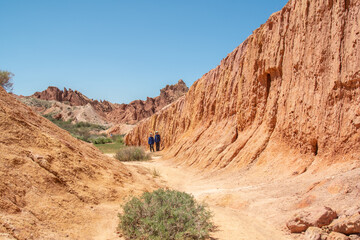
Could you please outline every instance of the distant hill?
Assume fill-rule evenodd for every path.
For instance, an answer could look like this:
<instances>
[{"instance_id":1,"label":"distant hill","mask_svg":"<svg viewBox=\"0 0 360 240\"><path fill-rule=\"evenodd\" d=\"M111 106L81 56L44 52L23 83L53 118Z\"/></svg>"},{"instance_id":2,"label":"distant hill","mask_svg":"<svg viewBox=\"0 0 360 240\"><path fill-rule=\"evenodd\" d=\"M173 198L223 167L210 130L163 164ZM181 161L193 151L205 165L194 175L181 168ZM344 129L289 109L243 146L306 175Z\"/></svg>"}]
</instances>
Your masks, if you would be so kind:
<instances>
[{"instance_id":1,"label":"distant hill","mask_svg":"<svg viewBox=\"0 0 360 240\"><path fill-rule=\"evenodd\" d=\"M78 91L70 89L61 90L56 87L51 86L41 92L37 92L30 96L26 97L20 96L19 100L26 104L41 115L48 114L52 115L56 118L66 120L72 120L75 122L88 122L108 126L115 126L108 131L114 133L125 134L136 124L143 119L149 117L158 111L176 100L187 92L188 88L183 80L179 80L177 84L173 85L168 85L164 88L160 90L160 95L154 98L148 97L145 101L141 100L137 100L133 101L128 104L122 104L112 103L106 100L102 101L94 100L89 98Z\"/></svg>"}]
</instances>

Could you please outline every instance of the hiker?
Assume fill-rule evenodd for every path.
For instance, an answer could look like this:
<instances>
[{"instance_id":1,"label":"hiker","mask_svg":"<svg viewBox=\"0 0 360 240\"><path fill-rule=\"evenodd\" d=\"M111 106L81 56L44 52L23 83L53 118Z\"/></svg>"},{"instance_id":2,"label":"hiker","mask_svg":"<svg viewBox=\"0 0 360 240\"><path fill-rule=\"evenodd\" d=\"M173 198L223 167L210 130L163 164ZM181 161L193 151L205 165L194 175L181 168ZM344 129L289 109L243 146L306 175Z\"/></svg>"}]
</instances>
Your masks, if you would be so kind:
<instances>
[{"instance_id":1,"label":"hiker","mask_svg":"<svg viewBox=\"0 0 360 240\"><path fill-rule=\"evenodd\" d=\"M155 133L155 137L156 151L160 151L160 143L161 139L160 141L160 136L157 130Z\"/></svg>"},{"instance_id":2,"label":"hiker","mask_svg":"<svg viewBox=\"0 0 360 240\"><path fill-rule=\"evenodd\" d=\"M150 137L148 139L148 143L150 147L150 152L154 152L154 139L152 135L154 134L150 133Z\"/></svg>"}]
</instances>

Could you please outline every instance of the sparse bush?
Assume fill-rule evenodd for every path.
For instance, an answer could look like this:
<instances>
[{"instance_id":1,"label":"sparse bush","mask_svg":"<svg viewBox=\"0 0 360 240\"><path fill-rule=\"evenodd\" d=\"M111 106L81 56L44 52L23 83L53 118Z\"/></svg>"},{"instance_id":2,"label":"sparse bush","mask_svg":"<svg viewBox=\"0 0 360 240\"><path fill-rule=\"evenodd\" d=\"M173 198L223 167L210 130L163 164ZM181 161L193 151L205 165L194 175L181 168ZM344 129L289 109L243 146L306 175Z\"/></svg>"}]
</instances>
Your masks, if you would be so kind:
<instances>
[{"instance_id":1,"label":"sparse bush","mask_svg":"<svg viewBox=\"0 0 360 240\"><path fill-rule=\"evenodd\" d=\"M97 134L93 134L93 132L99 132L106 129L106 127L104 126L99 125L85 122L73 123L72 124L72 120L64 121L61 119L55 119L54 120L53 115L49 114L43 116L55 124L59 127L67 131L74 137L87 142L92 142L93 139L101 138L102 139L98 140L96 144L103 143L107 143L112 142L112 140L101 135Z\"/></svg>"},{"instance_id":2,"label":"sparse bush","mask_svg":"<svg viewBox=\"0 0 360 240\"><path fill-rule=\"evenodd\" d=\"M137 161L146 160L150 159L150 155L145 153L144 149L140 147L123 147L116 153L115 158L121 161Z\"/></svg>"},{"instance_id":3,"label":"sparse bush","mask_svg":"<svg viewBox=\"0 0 360 240\"><path fill-rule=\"evenodd\" d=\"M105 136L100 136L102 137L98 137L91 139L91 142L95 144L101 144L112 143L112 139L104 137Z\"/></svg>"},{"instance_id":4,"label":"sparse bush","mask_svg":"<svg viewBox=\"0 0 360 240\"><path fill-rule=\"evenodd\" d=\"M170 240L181 239L204 239L209 237L209 233L213 227L211 220L211 212L202 204L197 203L193 196L183 192L159 189L151 193L147 192L143 194L140 198L134 197L123 206L123 214L119 214L120 223L119 228L128 239L153 239L159 240L166 239Z\"/></svg>"},{"instance_id":5,"label":"sparse bush","mask_svg":"<svg viewBox=\"0 0 360 240\"><path fill-rule=\"evenodd\" d=\"M112 141L115 142L119 143L124 144L124 138L123 140L124 135L114 135L112 136L111 137Z\"/></svg>"},{"instance_id":6,"label":"sparse bush","mask_svg":"<svg viewBox=\"0 0 360 240\"><path fill-rule=\"evenodd\" d=\"M27 97L23 98L18 98L18 100L19 100L27 105L42 108L49 109L52 105L53 103L50 101L39 99L31 97ZM47 116L49 116L48 114Z\"/></svg>"}]
</instances>

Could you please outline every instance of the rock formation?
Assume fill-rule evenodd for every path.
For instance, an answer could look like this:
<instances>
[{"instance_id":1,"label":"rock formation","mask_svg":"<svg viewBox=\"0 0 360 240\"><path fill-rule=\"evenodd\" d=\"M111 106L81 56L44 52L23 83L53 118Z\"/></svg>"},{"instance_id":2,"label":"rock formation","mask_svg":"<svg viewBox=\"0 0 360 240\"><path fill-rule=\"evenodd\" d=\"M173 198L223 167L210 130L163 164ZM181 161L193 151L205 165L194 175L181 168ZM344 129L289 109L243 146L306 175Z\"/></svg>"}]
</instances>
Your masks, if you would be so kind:
<instances>
[{"instance_id":1,"label":"rock formation","mask_svg":"<svg viewBox=\"0 0 360 240\"><path fill-rule=\"evenodd\" d=\"M148 97L146 101L141 100L137 100L133 101L128 104L117 104L113 107L112 111L106 113L106 117L110 122L135 124L143 119L149 117L167 105L178 99L178 98L182 96L188 91L188 87L186 85L183 80L179 80L177 84L173 85L168 85L164 88L160 90L160 96L153 98Z\"/></svg>"},{"instance_id":2,"label":"rock formation","mask_svg":"<svg viewBox=\"0 0 360 240\"><path fill-rule=\"evenodd\" d=\"M141 190L152 189L152 183L142 177L138 178L120 162L104 155L90 144L85 143L72 137L69 133L59 128L44 118L39 116L28 107L18 101L0 87L0 196L0 239L6 233L10 239L92 239L93 232L99 219L99 214L94 211L100 203L116 201L119 205L124 196ZM143 186L143 181L148 182Z\"/></svg>"},{"instance_id":3,"label":"rock formation","mask_svg":"<svg viewBox=\"0 0 360 240\"><path fill-rule=\"evenodd\" d=\"M53 100L61 102L69 102L70 105L75 106L83 106L93 101L84 95L76 90L74 91L71 89L67 90L65 87L63 91L62 91L56 87L49 86L45 91L41 92L37 92L33 94L33 97L44 100Z\"/></svg>"},{"instance_id":4,"label":"rock formation","mask_svg":"<svg viewBox=\"0 0 360 240\"><path fill-rule=\"evenodd\" d=\"M52 109L42 107L34 109L42 114L51 112L56 114L61 113L65 121L74 116L76 121L77 120L76 116L80 114L73 114L72 111L89 112L96 124L102 123L104 124L109 123L117 125L111 130L114 134L120 129L127 129L141 120L150 116L161 109L165 106L173 102L185 94L188 90L188 86L180 79L176 85L168 85L164 88L160 90L160 96L153 98L147 98L147 100L137 100L133 101L128 104L116 104L106 101L99 101L90 99L78 91L68 90L66 88L62 91L55 87L50 87L42 92L37 92L33 95L22 100L23 102L32 106L34 105L31 101L32 97L39 100L52 101L61 102L61 104L52 105ZM97 114L93 114L89 107L90 105ZM87 106L88 107L82 111L83 106ZM71 106L70 108L63 104L67 104Z\"/></svg>"},{"instance_id":5,"label":"rock formation","mask_svg":"<svg viewBox=\"0 0 360 240\"><path fill-rule=\"evenodd\" d=\"M193 84L187 94L171 105L138 124L124 139L128 145L145 145L149 131L158 130L161 134L168 157L175 157L179 162L203 169L222 169L233 171L261 168L268 172L273 171L286 174L300 174L308 170L311 165L314 169L341 161L359 161L360 153L360 0L327 1L290 0L282 10L271 15L269 19L221 62L219 66L207 73Z\"/></svg>"}]
</instances>

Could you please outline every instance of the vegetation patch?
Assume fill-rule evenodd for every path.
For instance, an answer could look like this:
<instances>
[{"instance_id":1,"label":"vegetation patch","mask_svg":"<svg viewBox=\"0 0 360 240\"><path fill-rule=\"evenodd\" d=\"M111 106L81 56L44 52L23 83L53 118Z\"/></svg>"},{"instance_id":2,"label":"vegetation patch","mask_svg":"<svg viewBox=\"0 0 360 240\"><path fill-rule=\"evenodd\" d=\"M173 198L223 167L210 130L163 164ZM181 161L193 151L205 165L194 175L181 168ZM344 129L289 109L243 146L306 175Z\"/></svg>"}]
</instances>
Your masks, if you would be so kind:
<instances>
[{"instance_id":1,"label":"vegetation patch","mask_svg":"<svg viewBox=\"0 0 360 240\"><path fill-rule=\"evenodd\" d=\"M88 142L92 142L92 139L98 139L99 137L104 138L106 137L106 134L96 134L102 131L107 129L107 127L95 124L88 123L86 122L72 123L72 121L71 120L65 121L58 119L53 118L51 114L49 115L44 115L45 119L46 118L55 124L59 127L69 132L72 136L84 141ZM104 141L108 141L106 140L101 140Z\"/></svg>"},{"instance_id":2,"label":"vegetation patch","mask_svg":"<svg viewBox=\"0 0 360 240\"><path fill-rule=\"evenodd\" d=\"M150 154L146 154L143 148L139 147L136 147L131 146L127 147L124 147L122 148L116 153L115 158L121 161L136 161L149 160L150 158Z\"/></svg>"},{"instance_id":3,"label":"vegetation patch","mask_svg":"<svg viewBox=\"0 0 360 240\"><path fill-rule=\"evenodd\" d=\"M52 105L53 103L54 102L45 100L29 97L25 98L19 98L17 99L29 106L31 106L35 107L49 109ZM46 118L51 117L50 115L47 115Z\"/></svg>"},{"instance_id":4,"label":"vegetation patch","mask_svg":"<svg viewBox=\"0 0 360 240\"><path fill-rule=\"evenodd\" d=\"M112 142L111 143L99 144L95 144L95 145L101 152L111 154L115 154L121 149L125 147L124 144L123 135L114 135L110 138Z\"/></svg>"},{"instance_id":5,"label":"vegetation patch","mask_svg":"<svg viewBox=\"0 0 360 240\"><path fill-rule=\"evenodd\" d=\"M140 198L134 197L123 206L123 214L118 214L120 221L118 227L128 239L146 239L161 240L166 239L170 240L181 239L205 239L209 237L209 233L213 229L213 225L211 221L211 212L202 204L197 203L193 196L183 192L160 189L150 193L146 191Z\"/></svg>"},{"instance_id":6,"label":"vegetation patch","mask_svg":"<svg viewBox=\"0 0 360 240\"><path fill-rule=\"evenodd\" d=\"M111 138L108 138L104 136L97 136L99 137L91 138L90 137L90 141L94 144L104 144L111 143L113 142Z\"/></svg>"}]
</instances>

